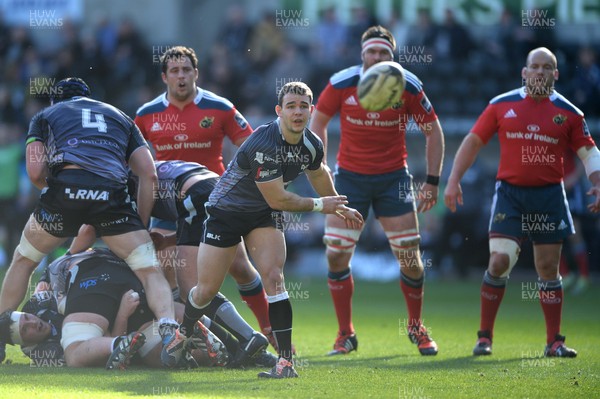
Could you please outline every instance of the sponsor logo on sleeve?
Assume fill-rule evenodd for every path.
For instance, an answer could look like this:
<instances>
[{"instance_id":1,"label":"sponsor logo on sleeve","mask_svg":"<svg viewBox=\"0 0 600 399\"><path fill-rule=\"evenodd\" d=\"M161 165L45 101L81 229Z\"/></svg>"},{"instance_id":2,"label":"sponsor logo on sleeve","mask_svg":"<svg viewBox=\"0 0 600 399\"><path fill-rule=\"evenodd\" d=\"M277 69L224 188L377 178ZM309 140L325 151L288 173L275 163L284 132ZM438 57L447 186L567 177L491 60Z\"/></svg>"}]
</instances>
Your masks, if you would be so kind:
<instances>
[{"instance_id":1,"label":"sponsor logo on sleeve","mask_svg":"<svg viewBox=\"0 0 600 399\"><path fill-rule=\"evenodd\" d=\"M269 177L277 174L279 170L275 169L265 169L264 170L262 166L258 168L255 179L257 180Z\"/></svg>"},{"instance_id":2,"label":"sponsor logo on sleeve","mask_svg":"<svg viewBox=\"0 0 600 399\"><path fill-rule=\"evenodd\" d=\"M431 103L429 101L427 97L427 96L424 95L420 103L423 108L428 114L431 113L432 109Z\"/></svg>"},{"instance_id":3,"label":"sponsor logo on sleeve","mask_svg":"<svg viewBox=\"0 0 600 399\"><path fill-rule=\"evenodd\" d=\"M264 153L260 152L256 152L254 161L258 162L259 164L263 164L264 162Z\"/></svg>"},{"instance_id":4,"label":"sponsor logo on sleeve","mask_svg":"<svg viewBox=\"0 0 600 399\"><path fill-rule=\"evenodd\" d=\"M583 132L584 136L590 136L590 132L587 124L585 120L586 119L583 119L582 124Z\"/></svg>"},{"instance_id":5,"label":"sponsor logo on sleeve","mask_svg":"<svg viewBox=\"0 0 600 399\"><path fill-rule=\"evenodd\" d=\"M242 129L246 129L248 125L248 123L241 113L240 112L236 110L234 119L240 127Z\"/></svg>"}]
</instances>

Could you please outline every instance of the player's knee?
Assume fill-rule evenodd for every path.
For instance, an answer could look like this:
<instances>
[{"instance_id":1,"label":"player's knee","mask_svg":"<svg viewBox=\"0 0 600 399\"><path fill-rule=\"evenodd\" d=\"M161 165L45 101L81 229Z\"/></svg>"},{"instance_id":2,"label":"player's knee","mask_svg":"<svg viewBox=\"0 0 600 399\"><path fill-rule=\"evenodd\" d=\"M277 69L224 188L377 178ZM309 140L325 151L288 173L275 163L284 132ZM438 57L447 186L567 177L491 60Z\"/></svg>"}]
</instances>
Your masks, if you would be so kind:
<instances>
[{"instance_id":1,"label":"player's knee","mask_svg":"<svg viewBox=\"0 0 600 399\"><path fill-rule=\"evenodd\" d=\"M329 271L338 272L346 269L349 267L350 261L352 254L343 252L334 252L327 250L326 252L326 256L328 264Z\"/></svg>"},{"instance_id":2,"label":"player's knee","mask_svg":"<svg viewBox=\"0 0 600 399\"><path fill-rule=\"evenodd\" d=\"M547 258L542 260L538 260L536 263L536 270L538 274L542 279L547 280L552 280L558 278L558 274L559 264L558 259L549 259Z\"/></svg>"},{"instance_id":3,"label":"player's knee","mask_svg":"<svg viewBox=\"0 0 600 399\"><path fill-rule=\"evenodd\" d=\"M77 344L70 347L71 349L64 351L64 356L67 367L75 368L82 367L86 367L85 358L77 354Z\"/></svg>"},{"instance_id":4,"label":"player's knee","mask_svg":"<svg viewBox=\"0 0 600 399\"><path fill-rule=\"evenodd\" d=\"M394 253L400 264L402 274L414 279L420 279L424 272L424 266L422 260L420 256L420 252L418 246L414 247L411 247Z\"/></svg>"},{"instance_id":5,"label":"player's knee","mask_svg":"<svg viewBox=\"0 0 600 399\"><path fill-rule=\"evenodd\" d=\"M326 226L325 229L325 233L323 238L323 242L326 246L328 255L334 256L334 254L351 254L353 253L361 233L361 231L352 229L338 228Z\"/></svg>"},{"instance_id":6,"label":"player's knee","mask_svg":"<svg viewBox=\"0 0 600 399\"><path fill-rule=\"evenodd\" d=\"M150 241L136 247L125 259L125 261L131 269L135 271L141 269L152 267L156 268L160 266L156 254L153 243Z\"/></svg>"},{"instance_id":7,"label":"player's knee","mask_svg":"<svg viewBox=\"0 0 600 399\"><path fill-rule=\"evenodd\" d=\"M386 232L386 235L391 248L395 253L403 254L408 256L418 248L420 243L420 235L417 229L408 229L403 231L395 232Z\"/></svg>"},{"instance_id":8,"label":"player's knee","mask_svg":"<svg viewBox=\"0 0 600 399\"><path fill-rule=\"evenodd\" d=\"M93 323L79 322L69 322L62 325L61 345L63 348L66 362L68 367L81 367L85 366L85 357L77 353L77 345L73 345L73 344L84 341L103 336L103 331L101 327Z\"/></svg>"},{"instance_id":9,"label":"player's knee","mask_svg":"<svg viewBox=\"0 0 600 399\"><path fill-rule=\"evenodd\" d=\"M212 285L204 284L200 284L202 285L197 285L191 289L188 295L188 300L191 299L192 303L199 307L204 306L210 302L218 293L219 287L213 287Z\"/></svg>"},{"instance_id":10,"label":"player's knee","mask_svg":"<svg viewBox=\"0 0 600 399\"><path fill-rule=\"evenodd\" d=\"M280 291L283 289L283 270L279 268L275 267L271 268L264 273L263 280L263 286L267 292Z\"/></svg>"},{"instance_id":11,"label":"player's knee","mask_svg":"<svg viewBox=\"0 0 600 399\"><path fill-rule=\"evenodd\" d=\"M494 277L508 277L511 271L518 259L520 248L517 242L511 239L503 238L492 238L489 240L490 260L488 270Z\"/></svg>"},{"instance_id":12,"label":"player's knee","mask_svg":"<svg viewBox=\"0 0 600 399\"><path fill-rule=\"evenodd\" d=\"M505 277L510 274L509 267L509 258L507 254L501 253L490 254L490 259L488 267L488 270L491 275L495 277Z\"/></svg>"},{"instance_id":13,"label":"player's knee","mask_svg":"<svg viewBox=\"0 0 600 399\"><path fill-rule=\"evenodd\" d=\"M26 238L24 233L22 233L20 241L16 249L16 252L23 257L28 259L36 263L40 263L47 254L40 251L35 248Z\"/></svg>"},{"instance_id":14,"label":"player's knee","mask_svg":"<svg viewBox=\"0 0 600 399\"><path fill-rule=\"evenodd\" d=\"M236 257L232 263L229 270L230 275L239 283L244 282L252 281L256 278L257 274L256 270L246 260L242 258Z\"/></svg>"}]
</instances>

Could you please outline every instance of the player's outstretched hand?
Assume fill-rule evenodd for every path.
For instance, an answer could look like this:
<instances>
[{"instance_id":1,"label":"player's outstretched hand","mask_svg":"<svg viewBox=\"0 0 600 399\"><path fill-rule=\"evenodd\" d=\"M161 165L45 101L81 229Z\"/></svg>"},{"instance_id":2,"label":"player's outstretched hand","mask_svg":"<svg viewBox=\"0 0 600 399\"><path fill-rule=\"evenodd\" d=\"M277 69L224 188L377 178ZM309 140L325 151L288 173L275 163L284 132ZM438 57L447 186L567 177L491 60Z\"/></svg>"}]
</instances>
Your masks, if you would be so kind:
<instances>
[{"instance_id":1,"label":"player's outstretched hand","mask_svg":"<svg viewBox=\"0 0 600 399\"><path fill-rule=\"evenodd\" d=\"M321 212L325 214L333 214L342 219L345 220L347 227L355 229L360 229L364 222L362 215L354 209L346 206L348 204L347 197L343 195L337 196L320 197L323 201L323 208Z\"/></svg>"},{"instance_id":2,"label":"player's outstretched hand","mask_svg":"<svg viewBox=\"0 0 600 399\"><path fill-rule=\"evenodd\" d=\"M357 210L343 206L344 207L334 213L336 216L346 221L346 227L353 229L357 229L355 230L361 229L364 223L364 220L361 214Z\"/></svg>"},{"instance_id":3,"label":"player's outstretched hand","mask_svg":"<svg viewBox=\"0 0 600 399\"><path fill-rule=\"evenodd\" d=\"M587 196L588 195L595 197L593 202L587 206L588 210L593 213L597 213L600 212L600 187L596 186L594 186L587 192Z\"/></svg>"},{"instance_id":4,"label":"player's outstretched hand","mask_svg":"<svg viewBox=\"0 0 600 399\"><path fill-rule=\"evenodd\" d=\"M341 209L348 203L347 197L344 195L340 195L336 196L332 196L320 197L323 202L323 208L320 213L328 214L332 214Z\"/></svg>"}]
</instances>

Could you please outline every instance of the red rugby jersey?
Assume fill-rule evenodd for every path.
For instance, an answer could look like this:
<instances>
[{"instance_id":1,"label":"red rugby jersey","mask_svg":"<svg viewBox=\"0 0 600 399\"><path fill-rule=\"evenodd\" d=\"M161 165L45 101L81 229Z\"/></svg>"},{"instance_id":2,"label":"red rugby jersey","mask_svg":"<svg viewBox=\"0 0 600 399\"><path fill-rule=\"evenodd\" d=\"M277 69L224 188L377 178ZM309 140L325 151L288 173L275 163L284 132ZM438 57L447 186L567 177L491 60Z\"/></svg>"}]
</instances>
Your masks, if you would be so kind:
<instances>
[{"instance_id":1,"label":"red rugby jersey","mask_svg":"<svg viewBox=\"0 0 600 399\"><path fill-rule=\"evenodd\" d=\"M575 172L577 168L578 156L571 150L569 149L564 152L563 161L564 177L566 177Z\"/></svg>"},{"instance_id":2,"label":"red rugby jersey","mask_svg":"<svg viewBox=\"0 0 600 399\"><path fill-rule=\"evenodd\" d=\"M225 171L222 156L223 140L226 135L233 142L248 136L252 133L252 128L242 115L228 100L209 91L198 88L197 96L181 110L175 106L169 103L165 93L139 108L134 121L147 141L151 142L156 152L156 160L180 160L202 164L212 171L221 175Z\"/></svg>"},{"instance_id":3,"label":"red rugby jersey","mask_svg":"<svg viewBox=\"0 0 600 399\"><path fill-rule=\"evenodd\" d=\"M559 183L563 180L563 157L565 149L569 148L575 152L583 146L595 145L588 129L582 112L557 92L539 102L526 95L525 88L519 88L500 95L492 99L475 124L471 131L487 143L496 132L500 143L500 162L496 178L518 186L540 186Z\"/></svg>"},{"instance_id":4,"label":"red rugby jersey","mask_svg":"<svg viewBox=\"0 0 600 399\"><path fill-rule=\"evenodd\" d=\"M356 65L334 74L318 99L316 109L331 117L340 112L341 138L337 161L339 167L359 174L378 174L391 172L406 167L407 154L405 140L407 126L409 133L418 127L423 131L431 128L430 122L435 121L437 117L433 108L422 89L422 84L416 76L405 69L406 88L398 105L384 111L372 112L364 110L358 103L357 87L362 71L362 65Z\"/></svg>"}]
</instances>

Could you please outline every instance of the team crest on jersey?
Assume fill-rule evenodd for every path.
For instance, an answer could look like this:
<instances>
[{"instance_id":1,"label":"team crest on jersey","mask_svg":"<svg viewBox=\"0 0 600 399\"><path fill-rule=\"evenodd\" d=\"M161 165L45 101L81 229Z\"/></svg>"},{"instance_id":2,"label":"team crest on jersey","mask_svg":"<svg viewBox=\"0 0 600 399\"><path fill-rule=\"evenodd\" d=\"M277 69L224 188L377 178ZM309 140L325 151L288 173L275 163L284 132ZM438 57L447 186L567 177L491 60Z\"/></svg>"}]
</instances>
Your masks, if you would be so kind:
<instances>
[{"instance_id":1,"label":"team crest on jersey","mask_svg":"<svg viewBox=\"0 0 600 399\"><path fill-rule=\"evenodd\" d=\"M214 121L215 117L211 117L205 116L200 123L200 127L205 128L210 128L212 125Z\"/></svg>"},{"instance_id":2,"label":"team crest on jersey","mask_svg":"<svg viewBox=\"0 0 600 399\"><path fill-rule=\"evenodd\" d=\"M395 110L399 109L403 106L403 102L401 99L400 101L394 104L393 104L391 108Z\"/></svg>"},{"instance_id":3,"label":"team crest on jersey","mask_svg":"<svg viewBox=\"0 0 600 399\"><path fill-rule=\"evenodd\" d=\"M553 117L553 122L558 125L562 125L566 120L567 118L566 116L561 114L558 114Z\"/></svg>"},{"instance_id":4,"label":"team crest on jersey","mask_svg":"<svg viewBox=\"0 0 600 399\"><path fill-rule=\"evenodd\" d=\"M506 214L502 213L497 213L494 217L494 222L497 223L504 221L506 217Z\"/></svg>"}]
</instances>

